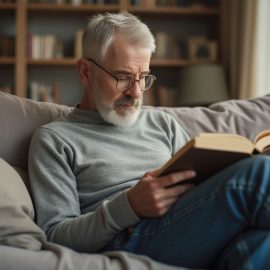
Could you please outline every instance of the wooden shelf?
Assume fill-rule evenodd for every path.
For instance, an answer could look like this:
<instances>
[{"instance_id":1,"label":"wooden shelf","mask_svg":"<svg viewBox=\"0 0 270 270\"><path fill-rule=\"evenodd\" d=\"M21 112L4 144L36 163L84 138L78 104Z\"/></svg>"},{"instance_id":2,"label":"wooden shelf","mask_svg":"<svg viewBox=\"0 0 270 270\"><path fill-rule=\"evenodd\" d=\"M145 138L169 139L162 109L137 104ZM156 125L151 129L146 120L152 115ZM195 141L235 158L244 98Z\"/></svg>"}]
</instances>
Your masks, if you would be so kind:
<instances>
[{"instance_id":1,"label":"wooden shelf","mask_svg":"<svg viewBox=\"0 0 270 270\"><path fill-rule=\"evenodd\" d=\"M0 13L1 11L10 10L15 10L16 6L16 3L0 3Z\"/></svg>"},{"instance_id":2,"label":"wooden shelf","mask_svg":"<svg viewBox=\"0 0 270 270\"><path fill-rule=\"evenodd\" d=\"M32 66L75 66L77 60L74 58L62 58L60 59L28 59L26 63Z\"/></svg>"},{"instance_id":3,"label":"wooden shelf","mask_svg":"<svg viewBox=\"0 0 270 270\"><path fill-rule=\"evenodd\" d=\"M43 3L37 4L28 4L26 8L30 11L49 12L47 11L56 12L67 12L78 13L101 12L115 12L125 8L119 5L103 4L104 5L98 4L83 4L79 5L63 4L53 4ZM180 7L176 6L160 7L159 6L155 7L142 7L128 6L127 9L129 12L144 15L142 14L163 15L184 15L191 16L189 15L198 16L204 16L219 15L219 8L211 8L205 7L201 8L195 7Z\"/></svg>"},{"instance_id":4,"label":"wooden shelf","mask_svg":"<svg viewBox=\"0 0 270 270\"><path fill-rule=\"evenodd\" d=\"M15 64L15 58L13 57L0 57L0 65L10 65Z\"/></svg>"},{"instance_id":5,"label":"wooden shelf","mask_svg":"<svg viewBox=\"0 0 270 270\"><path fill-rule=\"evenodd\" d=\"M171 15L184 15L191 16L189 15L198 16L205 16L218 15L219 13L219 9L217 8L188 8L175 6L165 7L156 7L152 8L138 7L133 7L131 6L127 8L129 12L138 14L142 14Z\"/></svg>"},{"instance_id":6,"label":"wooden shelf","mask_svg":"<svg viewBox=\"0 0 270 270\"><path fill-rule=\"evenodd\" d=\"M120 6L118 5L113 5L109 4L105 5L93 4L83 4L79 5L63 4L55 4L41 3L39 4L28 4L27 7L28 11L33 11L38 12L36 11L43 12L49 12L47 11L54 12L62 12L83 13L87 13L92 12L90 13L97 12L115 12L120 10Z\"/></svg>"},{"instance_id":7,"label":"wooden shelf","mask_svg":"<svg viewBox=\"0 0 270 270\"><path fill-rule=\"evenodd\" d=\"M188 65L189 61L188 60L180 59L160 59L152 58L151 61L150 65L153 67L179 67Z\"/></svg>"}]
</instances>

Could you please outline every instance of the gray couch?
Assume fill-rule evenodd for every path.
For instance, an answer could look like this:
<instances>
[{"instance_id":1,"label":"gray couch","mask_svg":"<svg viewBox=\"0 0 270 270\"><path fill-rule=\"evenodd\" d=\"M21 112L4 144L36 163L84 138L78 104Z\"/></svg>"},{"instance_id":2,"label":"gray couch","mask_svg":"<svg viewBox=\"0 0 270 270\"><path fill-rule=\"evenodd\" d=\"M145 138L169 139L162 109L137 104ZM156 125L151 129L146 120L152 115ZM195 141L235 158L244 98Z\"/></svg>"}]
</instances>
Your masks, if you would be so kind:
<instances>
[{"instance_id":1,"label":"gray couch","mask_svg":"<svg viewBox=\"0 0 270 270\"><path fill-rule=\"evenodd\" d=\"M143 256L138 256L122 252L113 252L101 254L81 254L61 246L47 242L44 234L34 222L34 209L27 188L28 184L27 177L27 157L31 136L36 128L70 112L72 108L59 105L37 102L7 94L0 93L0 255L1 269L9 270L14 269L40 269L44 270L57 269L97 269L177 269L157 263ZM200 107L192 108L151 108L165 111L173 115L182 125L191 137L201 132L224 132L237 133L253 139L258 132L270 127L270 96L242 101L233 100L215 104L207 108Z\"/></svg>"}]
</instances>

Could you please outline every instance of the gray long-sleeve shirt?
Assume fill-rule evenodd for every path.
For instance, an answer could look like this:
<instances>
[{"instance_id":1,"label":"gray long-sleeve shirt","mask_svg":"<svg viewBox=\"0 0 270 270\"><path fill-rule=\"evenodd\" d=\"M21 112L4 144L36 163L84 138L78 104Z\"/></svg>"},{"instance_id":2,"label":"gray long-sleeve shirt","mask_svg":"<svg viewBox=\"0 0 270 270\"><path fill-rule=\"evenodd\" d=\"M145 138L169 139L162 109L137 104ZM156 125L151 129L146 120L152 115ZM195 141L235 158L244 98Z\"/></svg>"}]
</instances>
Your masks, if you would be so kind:
<instances>
[{"instance_id":1,"label":"gray long-sleeve shirt","mask_svg":"<svg viewBox=\"0 0 270 270\"><path fill-rule=\"evenodd\" d=\"M32 193L37 214L37 222L46 233L49 240L69 247L79 251L90 252L98 252L122 230L136 224L140 220L133 211L128 201L126 193L128 188L132 187L146 172L161 167L171 156L179 148L188 140L188 136L182 128L170 115L156 110L142 109L137 122L132 126L118 127L104 121L98 113L76 108L68 116L43 126L36 131L32 139L29 156L29 173Z\"/></svg>"}]
</instances>

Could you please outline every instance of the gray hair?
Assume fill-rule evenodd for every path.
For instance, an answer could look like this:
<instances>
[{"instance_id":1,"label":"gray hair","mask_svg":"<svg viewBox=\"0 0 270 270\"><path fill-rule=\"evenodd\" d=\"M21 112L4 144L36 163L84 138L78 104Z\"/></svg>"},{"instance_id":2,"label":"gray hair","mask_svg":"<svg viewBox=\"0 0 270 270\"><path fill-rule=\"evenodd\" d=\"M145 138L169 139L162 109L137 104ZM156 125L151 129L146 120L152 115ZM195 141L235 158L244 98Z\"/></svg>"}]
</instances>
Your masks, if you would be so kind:
<instances>
[{"instance_id":1,"label":"gray hair","mask_svg":"<svg viewBox=\"0 0 270 270\"><path fill-rule=\"evenodd\" d=\"M99 14L94 16L90 18L86 28L84 31L82 41L82 54L83 58L93 58L97 60L102 60L106 53L108 49L114 40L118 31L123 34L125 38L135 44L144 48L150 49L152 53L154 52L156 47L154 38L152 34L146 24L145 24L133 15L127 12L121 12L119 13L111 13Z\"/></svg>"}]
</instances>

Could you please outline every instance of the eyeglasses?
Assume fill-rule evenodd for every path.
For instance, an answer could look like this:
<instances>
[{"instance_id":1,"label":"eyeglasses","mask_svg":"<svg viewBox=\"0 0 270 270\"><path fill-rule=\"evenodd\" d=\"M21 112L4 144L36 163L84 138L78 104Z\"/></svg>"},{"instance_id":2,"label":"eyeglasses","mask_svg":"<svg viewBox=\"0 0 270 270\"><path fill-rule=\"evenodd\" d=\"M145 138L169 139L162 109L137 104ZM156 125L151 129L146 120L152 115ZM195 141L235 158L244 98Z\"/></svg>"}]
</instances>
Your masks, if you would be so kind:
<instances>
[{"instance_id":1,"label":"eyeglasses","mask_svg":"<svg viewBox=\"0 0 270 270\"><path fill-rule=\"evenodd\" d=\"M143 92L149 90L153 84L156 79L156 77L152 75L146 75L141 78L138 80L135 79L134 75L124 75L120 78L117 77L100 65L90 58L86 59L89 61L90 61L100 68L116 80L116 87L119 91L123 92L129 89L134 86L135 83L138 82L140 89Z\"/></svg>"}]
</instances>

